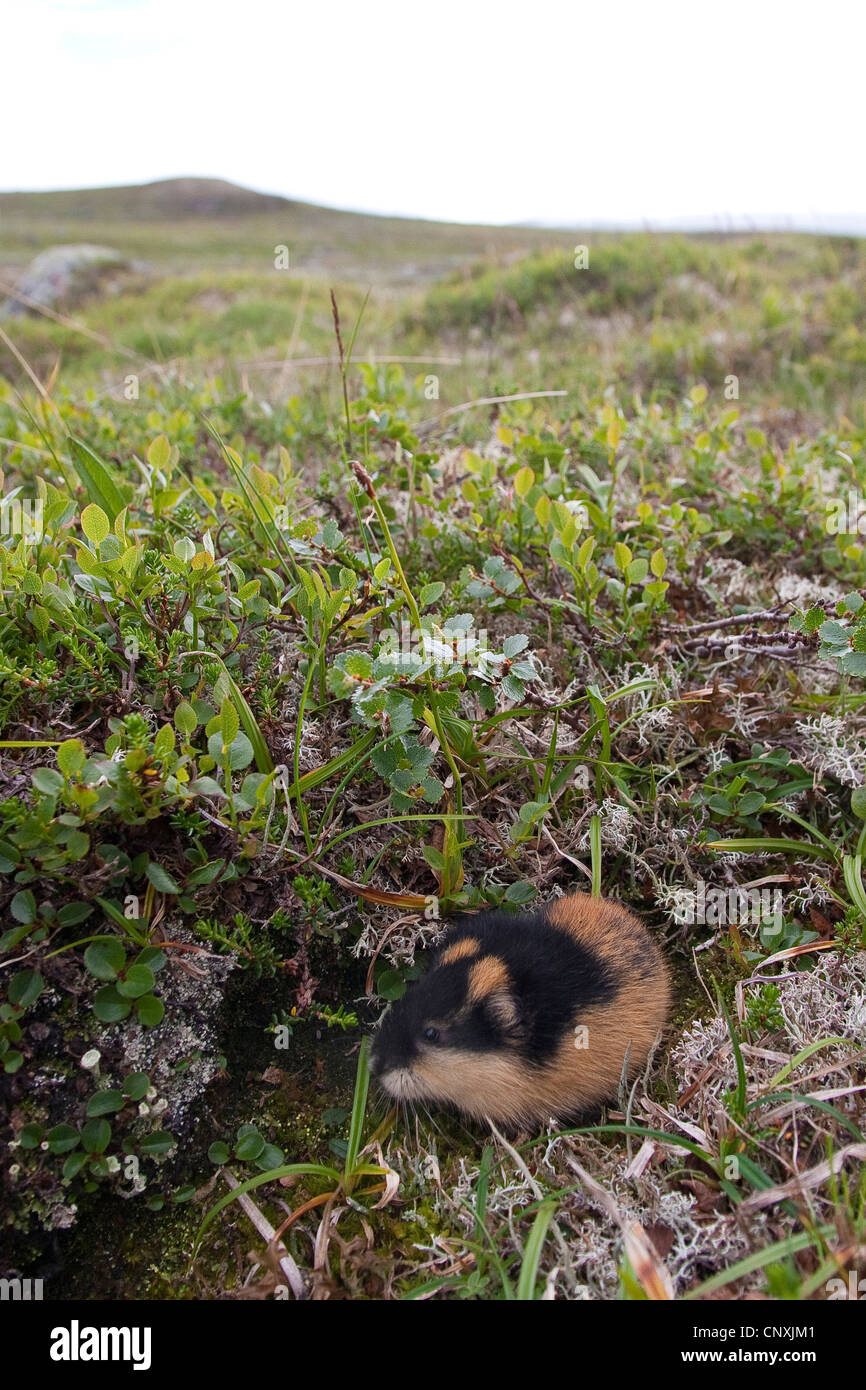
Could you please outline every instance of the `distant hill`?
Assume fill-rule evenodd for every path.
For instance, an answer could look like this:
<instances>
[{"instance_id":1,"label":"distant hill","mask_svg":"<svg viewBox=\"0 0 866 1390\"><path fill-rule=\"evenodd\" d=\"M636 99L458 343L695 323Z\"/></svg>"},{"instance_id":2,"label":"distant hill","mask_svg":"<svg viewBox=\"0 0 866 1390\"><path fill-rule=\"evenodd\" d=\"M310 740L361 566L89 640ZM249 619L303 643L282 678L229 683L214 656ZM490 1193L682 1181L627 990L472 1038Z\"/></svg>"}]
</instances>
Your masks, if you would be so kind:
<instances>
[{"instance_id":1,"label":"distant hill","mask_svg":"<svg viewBox=\"0 0 866 1390\"><path fill-rule=\"evenodd\" d=\"M137 221L232 217L285 212L302 205L277 195L262 194L223 180L190 177L161 180L146 184L103 188L41 192L0 192L0 216L27 216L31 218L67 218L85 221Z\"/></svg>"},{"instance_id":2,"label":"distant hill","mask_svg":"<svg viewBox=\"0 0 866 1390\"><path fill-rule=\"evenodd\" d=\"M293 269L365 282L405 284L431 280L490 255L518 256L571 239L572 234L543 229L472 226L346 211L256 192L223 180L191 177L161 180L143 185L43 192L0 192L0 267L6 280L20 273L39 252L68 243L95 243L111 247L131 259L150 262L162 270L199 273L206 268L263 270L273 266L274 247L288 245Z\"/></svg>"}]
</instances>

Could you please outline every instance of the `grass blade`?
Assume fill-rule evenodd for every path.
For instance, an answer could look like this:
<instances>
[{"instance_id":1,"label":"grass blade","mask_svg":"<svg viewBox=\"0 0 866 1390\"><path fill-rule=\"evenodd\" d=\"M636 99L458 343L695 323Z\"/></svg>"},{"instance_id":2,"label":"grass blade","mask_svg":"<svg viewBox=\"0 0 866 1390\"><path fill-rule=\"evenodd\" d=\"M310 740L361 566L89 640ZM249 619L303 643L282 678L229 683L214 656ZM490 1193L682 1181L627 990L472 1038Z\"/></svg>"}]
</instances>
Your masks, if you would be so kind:
<instances>
[{"instance_id":1,"label":"grass blade","mask_svg":"<svg viewBox=\"0 0 866 1390\"><path fill-rule=\"evenodd\" d=\"M123 497L108 468L98 456L82 441L70 435L70 442L73 452L75 470L87 494L89 501L101 507L108 517L112 525L125 504Z\"/></svg>"},{"instance_id":2,"label":"grass blade","mask_svg":"<svg viewBox=\"0 0 866 1390\"><path fill-rule=\"evenodd\" d=\"M369 1085L369 1066L368 1057L370 1042L369 1036L364 1036L359 1051L348 1142L345 1163L345 1185L347 1191L351 1190L351 1180L356 1174L358 1155L360 1151Z\"/></svg>"},{"instance_id":3,"label":"grass blade","mask_svg":"<svg viewBox=\"0 0 866 1390\"><path fill-rule=\"evenodd\" d=\"M803 841L797 841L778 838L744 838L709 842L703 847L719 852L757 852L803 854L812 855L833 863L838 863L838 853L822 845Z\"/></svg>"},{"instance_id":4,"label":"grass blade","mask_svg":"<svg viewBox=\"0 0 866 1390\"><path fill-rule=\"evenodd\" d=\"M194 1240L193 1249L193 1258L195 1258L205 1233L212 1224L219 1212L242 1195L266 1183L276 1181L283 1177L306 1175L313 1175L326 1178L337 1187L341 1178L337 1171L324 1165L309 1163L301 1163L281 1166L250 1178L218 1200L206 1215L199 1227Z\"/></svg>"},{"instance_id":5,"label":"grass blade","mask_svg":"<svg viewBox=\"0 0 866 1390\"><path fill-rule=\"evenodd\" d=\"M543 1202L537 1213L526 1244L518 1280L516 1296L520 1301L534 1300L540 1260L549 1227L553 1219L557 1202L555 1198Z\"/></svg>"}]
</instances>

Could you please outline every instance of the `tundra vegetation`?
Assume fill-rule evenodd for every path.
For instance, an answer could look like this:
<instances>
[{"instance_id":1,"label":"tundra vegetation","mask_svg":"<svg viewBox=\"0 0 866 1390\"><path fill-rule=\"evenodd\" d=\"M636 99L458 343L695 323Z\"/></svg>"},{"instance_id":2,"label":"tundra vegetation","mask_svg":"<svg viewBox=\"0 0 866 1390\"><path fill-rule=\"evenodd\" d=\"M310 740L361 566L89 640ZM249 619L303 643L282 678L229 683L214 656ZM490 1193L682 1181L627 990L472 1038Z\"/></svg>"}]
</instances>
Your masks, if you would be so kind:
<instances>
[{"instance_id":1,"label":"tundra vegetation","mask_svg":"<svg viewBox=\"0 0 866 1390\"><path fill-rule=\"evenodd\" d=\"M50 1297L480 1299L825 1298L861 1268L866 1237L866 897L860 872L866 832L866 503L866 244L845 238L601 236L385 223L289 204L200 210L184 205L104 196L88 222L71 193L6 200L0 246L4 287L35 252L56 241L98 241L145 266L114 293L0 322L0 768L0 1109L5 1274L45 1277ZM401 997L448 912L491 904L521 906L576 888L620 897L662 941L676 980L675 1016L645 1075L591 1124L517 1136L483 1132L444 1112L391 1112L368 1084L365 1035L387 1001Z\"/></svg>"}]
</instances>

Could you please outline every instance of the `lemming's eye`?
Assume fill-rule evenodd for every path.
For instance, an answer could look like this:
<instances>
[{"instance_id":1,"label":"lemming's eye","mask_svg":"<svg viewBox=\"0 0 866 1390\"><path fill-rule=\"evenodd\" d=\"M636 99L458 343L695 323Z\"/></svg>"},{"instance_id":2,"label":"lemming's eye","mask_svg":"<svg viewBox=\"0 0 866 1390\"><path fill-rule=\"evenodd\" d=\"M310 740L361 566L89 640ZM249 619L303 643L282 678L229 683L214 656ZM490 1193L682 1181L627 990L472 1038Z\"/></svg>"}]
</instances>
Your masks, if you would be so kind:
<instances>
[{"instance_id":1,"label":"lemming's eye","mask_svg":"<svg viewBox=\"0 0 866 1390\"><path fill-rule=\"evenodd\" d=\"M440 1035L439 1030L432 1026L425 1029L423 1035L426 1040L432 1043L438 1042Z\"/></svg>"}]
</instances>

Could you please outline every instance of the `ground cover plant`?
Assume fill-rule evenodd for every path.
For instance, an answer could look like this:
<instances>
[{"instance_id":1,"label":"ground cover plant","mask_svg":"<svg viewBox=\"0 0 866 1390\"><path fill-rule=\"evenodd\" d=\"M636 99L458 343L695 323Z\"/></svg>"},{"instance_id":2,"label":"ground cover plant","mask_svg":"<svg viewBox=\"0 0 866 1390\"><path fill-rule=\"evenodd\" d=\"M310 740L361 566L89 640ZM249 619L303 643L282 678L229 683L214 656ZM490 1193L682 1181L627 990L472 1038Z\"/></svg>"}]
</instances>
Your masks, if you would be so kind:
<instances>
[{"instance_id":1,"label":"ground cover plant","mask_svg":"<svg viewBox=\"0 0 866 1390\"><path fill-rule=\"evenodd\" d=\"M378 290L351 276L333 286L313 271L160 264L158 278L115 299L1 324L2 535L0 539L0 1030L3 1214L10 1272L53 1280L54 1296L438 1299L840 1297L862 1276L866 1218L866 898L861 875L866 826L864 456L865 249L843 238L610 238L467 253L463 266L407 290L384 255ZM364 1037L382 1007L406 990L448 912L490 904L520 906L576 888L619 896L662 940L676 980L675 1017L646 1074L593 1124L535 1135L486 1134L442 1113L391 1113L369 1085Z\"/></svg>"}]
</instances>

